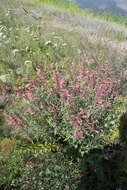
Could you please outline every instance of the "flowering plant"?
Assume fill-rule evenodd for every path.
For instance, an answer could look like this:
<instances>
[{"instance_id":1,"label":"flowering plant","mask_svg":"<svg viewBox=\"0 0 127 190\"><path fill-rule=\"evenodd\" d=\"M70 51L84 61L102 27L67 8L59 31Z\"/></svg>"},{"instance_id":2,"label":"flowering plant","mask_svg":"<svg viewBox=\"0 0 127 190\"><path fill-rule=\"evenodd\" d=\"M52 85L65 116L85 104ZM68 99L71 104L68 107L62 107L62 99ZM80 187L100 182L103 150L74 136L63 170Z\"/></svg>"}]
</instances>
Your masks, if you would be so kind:
<instances>
[{"instance_id":1,"label":"flowering plant","mask_svg":"<svg viewBox=\"0 0 127 190\"><path fill-rule=\"evenodd\" d=\"M17 105L16 107L17 111L13 113L7 121L7 125L8 124L13 126L14 131L18 130L18 134L23 134L28 140L32 142L41 140L45 142L50 141L56 141L61 139L67 142L71 145L79 148L79 151L83 153L83 152L88 151L93 148L101 146L103 144L104 136L109 133L115 127L116 119L115 111L117 104L117 96L116 89L117 81L109 65L101 64L94 66L88 64L83 62L82 64L77 66L75 62L70 65L70 72L60 68L50 70L49 72L41 67L37 68L37 76L30 80L29 80L27 85L22 89L17 89L16 94L16 100L22 99L22 107ZM21 117L19 114L22 108L23 109L23 113Z\"/></svg>"}]
</instances>

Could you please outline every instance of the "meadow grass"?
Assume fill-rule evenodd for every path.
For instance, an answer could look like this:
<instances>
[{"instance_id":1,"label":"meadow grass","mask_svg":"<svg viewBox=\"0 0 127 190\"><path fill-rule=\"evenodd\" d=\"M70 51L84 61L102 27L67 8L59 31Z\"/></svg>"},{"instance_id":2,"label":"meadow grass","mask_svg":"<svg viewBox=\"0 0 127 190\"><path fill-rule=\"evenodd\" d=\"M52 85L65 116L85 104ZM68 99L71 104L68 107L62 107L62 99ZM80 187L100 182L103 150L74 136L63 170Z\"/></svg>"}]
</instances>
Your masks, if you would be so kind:
<instances>
[{"instance_id":1,"label":"meadow grass","mask_svg":"<svg viewBox=\"0 0 127 190\"><path fill-rule=\"evenodd\" d=\"M63 2L59 0L53 0L55 1L49 0L41 0L39 1L43 4L46 4L54 6L60 8L62 8L71 12L75 14L80 14L78 15L86 16L91 18L95 18L95 17L101 20L111 22L117 23L117 24L125 26L127 25L127 18L125 14L125 16L119 15L109 13L105 13L107 12L101 14L95 13L90 9L82 9L73 1L65 1Z\"/></svg>"},{"instance_id":2,"label":"meadow grass","mask_svg":"<svg viewBox=\"0 0 127 190\"><path fill-rule=\"evenodd\" d=\"M17 2L25 6L25 4L33 7L35 7L39 6L41 11L37 12L33 11L33 16L34 16L43 20L44 20L45 15L47 15L47 23L49 20L51 25L58 25L58 18L61 23L61 28L63 25L63 27L67 25L65 24L70 24L67 26L69 30L70 27L72 28L70 30L78 30L83 35L88 36L89 40L91 37L91 41L98 41L102 39L102 41L106 41L106 42L114 40L123 42L124 43L119 46L126 46L124 42L126 41L127 37L127 30L124 25L119 24L116 22L111 22L109 21L112 16L107 16L108 19L107 22L103 17L107 17L102 15L102 17L102 20L97 17L99 16L101 18L101 16L98 15L98 16L92 16L91 13L89 15L89 10L81 10L81 12L84 11L84 14L78 14L78 11L72 12L74 11L69 10L69 7L73 9L73 3L72 6L66 2L66 7L68 6L68 8L61 8L64 7L64 2L63 4L59 1L42 1L40 4L38 0L36 1L32 2L34 1ZM80 11L79 7L76 8ZM58 4L60 6L57 6L57 2ZM62 25L63 20L64 24ZM122 21L119 22L122 23ZM118 45L119 44L115 45L118 46ZM74 7L76 6L75 4ZM71 26L70 25L71 22Z\"/></svg>"}]
</instances>

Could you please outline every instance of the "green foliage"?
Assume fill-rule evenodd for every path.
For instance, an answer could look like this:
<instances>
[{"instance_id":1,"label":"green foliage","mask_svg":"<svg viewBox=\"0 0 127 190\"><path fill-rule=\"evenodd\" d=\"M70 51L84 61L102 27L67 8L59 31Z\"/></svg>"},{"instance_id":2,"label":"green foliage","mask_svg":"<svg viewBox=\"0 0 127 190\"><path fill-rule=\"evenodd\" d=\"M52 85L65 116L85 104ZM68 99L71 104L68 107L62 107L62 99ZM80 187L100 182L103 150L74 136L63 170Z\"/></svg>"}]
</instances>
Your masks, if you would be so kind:
<instances>
[{"instance_id":1,"label":"green foliage","mask_svg":"<svg viewBox=\"0 0 127 190\"><path fill-rule=\"evenodd\" d=\"M0 180L0 188L4 189L5 190L10 190L11 188L11 183L16 182L18 182L20 179L20 177L23 172L25 168L23 166L23 161L22 156L18 153L16 152L12 152L11 154L1 157L1 154L0 157L0 177L1 175Z\"/></svg>"},{"instance_id":2,"label":"green foliage","mask_svg":"<svg viewBox=\"0 0 127 190\"><path fill-rule=\"evenodd\" d=\"M71 161L69 161L63 153L57 152L59 153L46 153L40 156L39 155L36 157L32 157L29 162L29 160L27 160L26 165L26 170L22 175L20 183L15 184L14 182L13 184L15 188L16 186L24 189L25 190L29 189L34 190L46 189L45 190L53 189L51 190L56 189L60 190L67 189L73 190L77 188L77 186L78 182L76 178L78 177L78 167Z\"/></svg>"},{"instance_id":3,"label":"green foliage","mask_svg":"<svg viewBox=\"0 0 127 190\"><path fill-rule=\"evenodd\" d=\"M4 126L3 125L5 121L4 115L1 111L0 114L0 126Z\"/></svg>"},{"instance_id":4,"label":"green foliage","mask_svg":"<svg viewBox=\"0 0 127 190\"><path fill-rule=\"evenodd\" d=\"M5 116L2 112L1 110L0 113L0 138L3 137L1 138L5 137L9 137L10 133L10 127L8 127L5 123Z\"/></svg>"},{"instance_id":5,"label":"green foliage","mask_svg":"<svg viewBox=\"0 0 127 190\"><path fill-rule=\"evenodd\" d=\"M73 190L77 188L78 182L78 174L79 170L78 167L78 163L73 163L71 159L70 161L65 154L61 152L51 153L53 152L46 152L44 153L40 152L24 151L20 153L16 151L15 151L9 155L2 158L0 158L0 176L1 174L0 183L0 188L3 188L3 190L8 189L6 190L12 189L23 188L24 190L30 189L34 190L46 189L44 190L55 189L53 188L60 190L67 189L71 189Z\"/></svg>"},{"instance_id":6,"label":"green foliage","mask_svg":"<svg viewBox=\"0 0 127 190\"><path fill-rule=\"evenodd\" d=\"M119 136L119 131L118 127L112 131L112 133L105 137L105 144L108 144L106 145L113 143L118 143L119 142L120 134Z\"/></svg>"},{"instance_id":7,"label":"green foliage","mask_svg":"<svg viewBox=\"0 0 127 190\"><path fill-rule=\"evenodd\" d=\"M12 152L13 152L13 151L15 148L15 141L13 139L5 138L0 142L0 155L1 153L3 157L4 154L8 154Z\"/></svg>"},{"instance_id":8,"label":"green foliage","mask_svg":"<svg viewBox=\"0 0 127 190\"><path fill-rule=\"evenodd\" d=\"M53 143L37 144L33 144L27 142L27 140L25 144L25 141L16 141L16 150L18 150L18 152L25 153L29 153L27 154L31 153L36 154L40 154L46 152L57 152L60 148L61 147L57 144Z\"/></svg>"},{"instance_id":9,"label":"green foliage","mask_svg":"<svg viewBox=\"0 0 127 190\"><path fill-rule=\"evenodd\" d=\"M44 175L46 169L46 171L48 171L48 167L50 168L49 164L51 164L51 169L55 171L56 164L55 159L60 159L52 152L56 152L59 150L59 146L56 144L49 144L51 143L43 144L36 144L32 145L26 141L18 141L14 139L4 138L0 143L0 177L1 175L0 182L0 187L4 190L9 190L13 188L21 188L24 186L25 190L26 189L31 186L32 189L32 180L37 178L37 182L35 179L35 183L34 186L36 186L38 190L39 190L40 184L42 188L44 183L40 182L42 179L42 175ZM36 167L32 167L32 162L34 162L33 165L35 162ZM62 164L62 162L63 156L61 159L61 163L58 164ZM50 179L54 176L49 176ZM64 170L64 166L61 165L63 169ZM50 159L52 160L52 165L50 160ZM65 161L66 163L64 164L67 164L67 160ZM50 158L55 158L53 162L53 159ZM49 156L47 155L51 152ZM47 162L47 164L45 163L43 162ZM58 170L58 174L59 176L59 172ZM58 178L58 182L59 184L59 180ZM43 168L43 173L42 171Z\"/></svg>"}]
</instances>

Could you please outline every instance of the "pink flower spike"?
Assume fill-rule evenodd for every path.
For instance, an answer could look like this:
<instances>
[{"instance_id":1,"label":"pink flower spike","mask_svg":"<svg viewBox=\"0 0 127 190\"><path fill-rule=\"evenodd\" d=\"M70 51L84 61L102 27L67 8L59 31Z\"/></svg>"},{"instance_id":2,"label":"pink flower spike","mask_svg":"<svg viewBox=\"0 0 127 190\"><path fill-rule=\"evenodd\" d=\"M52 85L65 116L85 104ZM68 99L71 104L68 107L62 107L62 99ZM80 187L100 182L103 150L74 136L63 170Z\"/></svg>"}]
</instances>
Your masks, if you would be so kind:
<instances>
[{"instance_id":1,"label":"pink flower spike","mask_svg":"<svg viewBox=\"0 0 127 190\"><path fill-rule=\"evenodd\" d=\"M60 89L61 88L63 88L65 81L62 77L59 82Z\"/></svg>"}]
</instances>

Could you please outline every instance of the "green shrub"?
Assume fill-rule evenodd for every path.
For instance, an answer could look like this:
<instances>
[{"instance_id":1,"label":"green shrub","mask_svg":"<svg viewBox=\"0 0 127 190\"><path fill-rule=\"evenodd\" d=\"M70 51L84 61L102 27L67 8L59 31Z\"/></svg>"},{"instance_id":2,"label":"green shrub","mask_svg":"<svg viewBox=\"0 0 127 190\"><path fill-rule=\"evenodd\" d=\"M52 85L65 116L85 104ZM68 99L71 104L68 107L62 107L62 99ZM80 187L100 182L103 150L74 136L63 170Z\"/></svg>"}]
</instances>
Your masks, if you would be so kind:
<instances>
[{"instance_id":1,"label":"green shrub","mask_svg":"<svg viewBox=\"0 0 127 190\"><path fill-rule=\"evenodd\" d=\"M77 164L72 162L73 161L68 160L64 154L60 152L56 153L46 153L36 157L32 157L29 162L28 158L25 166L26 170L21 177L20 182L21 183L15 183L11 184L15 187L16 190L16 187L22 189L27 190L29 189L34 190L38 190L42 189L47 190L52 190L56 189L61 190L73 190L77 188L78 180L78 168Z\"/></svg>"}]
</instances>

